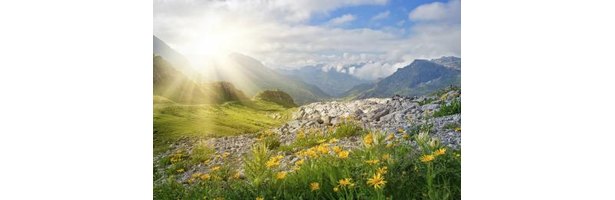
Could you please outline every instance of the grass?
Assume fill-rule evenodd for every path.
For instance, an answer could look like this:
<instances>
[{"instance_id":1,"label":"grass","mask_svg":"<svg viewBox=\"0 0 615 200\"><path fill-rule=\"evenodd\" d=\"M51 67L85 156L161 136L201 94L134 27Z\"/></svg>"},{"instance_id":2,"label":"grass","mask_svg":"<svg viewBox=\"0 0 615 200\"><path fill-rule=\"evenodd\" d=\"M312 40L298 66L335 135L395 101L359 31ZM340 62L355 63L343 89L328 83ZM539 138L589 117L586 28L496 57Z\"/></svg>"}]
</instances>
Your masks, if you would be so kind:
<instances>
[{"instance_id":1,"label":"grass","mask_svg":"<svg viewBox=\"0 0 615 200\"><path fill-rule=\"evenodd\" d=\"M461 100L458 98L455 99L455 100L448 104L444 105L437 111L432 115L435 117L439 117L446 116L450 115L457 114L461 113Z\"/></svg>"},{"instance_id":2,"label":"grass","mask_svg":"<svg viewBox=\"0 0 615 200\"><path fill-rule=\"evenodd\" d=\"M220 105L210 105L206 104L200 105L184 105L156 99L158 103L154 102L154 153L157 154L166 150L169 144L184 137L195 138L202 138L228 136L249 133L255 133L264 129L277 126L289 119L293 109L288 109L276 104L262 101L236 102L231 102Z\"/></svg>"},{"instance_id":3,"label":"grass","mask_svg":"<svg viewBox=\"0 0 615 200\"><path fill-rule=\"evenodd\" d=\"M300 130L297 134L296 139L291 144L287 145L280 146L279 150L284 151L296 151L297 149L306 148L312 147L330 140L336 138L343 138L358 135L364 134L366 132L359 125L354 122L347 120L339 124L334 130L332 126L329 130L307 130L309 131Z\"/></svg>"},{"instance_id":4,"label":"grass","mask_svg":"<svg viewBox=\"0 0 615 200\"><path fill-rule=\"evenodd\" d=\"M328 142L294 153L300 160L291 165L290 169L279 164L279 156L282 152L270 149L261 141L254 145L250 154L244 157L245 177L241 178L233 175L232 167L212 173L210 178L196 180L190 183L180 183L171 178L154 185L154 199L254 199L258 198L271 199L460 199L461 169L460 152L439 145L436 139L429 137L427 133L423 132L406 139L388 137L386 132L371 132L363 135L363 146L356 150L342 149L333 142ZM407 143L414 141L420 148L413 148ZM347 152L346 156L341 156L341 152Z\"/></svg>"}]
</instances>

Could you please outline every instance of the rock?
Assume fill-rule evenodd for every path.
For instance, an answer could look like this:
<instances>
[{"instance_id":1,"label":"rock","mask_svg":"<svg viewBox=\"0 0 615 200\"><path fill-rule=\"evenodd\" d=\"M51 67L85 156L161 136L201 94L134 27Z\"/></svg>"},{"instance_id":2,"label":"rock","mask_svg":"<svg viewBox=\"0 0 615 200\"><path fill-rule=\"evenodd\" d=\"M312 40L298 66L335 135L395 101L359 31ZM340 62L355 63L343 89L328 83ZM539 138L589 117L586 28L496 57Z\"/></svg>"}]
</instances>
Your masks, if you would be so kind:
<instances>
[{"instance_id":1,"label":"rock","mask_svg":"<svg viewBox=\"0 0 615 200\"><path fill-rule=\"evenodd\" d=\"M389 110L387 109L382 109L382 110L373 115L370 119L371 120L375 121L379 121L381 117L388 114L389 112Z\"/></svg>"},{"instance_id":2,"label":"rock","mask_svg":"<svg viewBox=\"0 0 615 200\"><path fill-rule=\"evenodd\" d=\"M336 117L331 119L331 124L334 125L341 123L340 117Z\"/></svg>"},{"instance_id":3,"label":"rock","mask_svg":"<svg viewBox=\"0 0 615 200\"><path fill-rule=\"evenodd\" d=\"M331 121L332 117L330 116L324 116L320 119L323 121L322 124L327 125L331 125Z\"/></svg>"},{"instance_id":4,"label":"rock","mask_svg":"<svg viewBox=\"0 0 615 200\"><path fill-rule=\"evenodd\" d=\"M425 111L429 110L432 111L439 108L441 106L438 104L426 104L428 105L424 105L420 108Z\"/></svg>"}]
</instances>

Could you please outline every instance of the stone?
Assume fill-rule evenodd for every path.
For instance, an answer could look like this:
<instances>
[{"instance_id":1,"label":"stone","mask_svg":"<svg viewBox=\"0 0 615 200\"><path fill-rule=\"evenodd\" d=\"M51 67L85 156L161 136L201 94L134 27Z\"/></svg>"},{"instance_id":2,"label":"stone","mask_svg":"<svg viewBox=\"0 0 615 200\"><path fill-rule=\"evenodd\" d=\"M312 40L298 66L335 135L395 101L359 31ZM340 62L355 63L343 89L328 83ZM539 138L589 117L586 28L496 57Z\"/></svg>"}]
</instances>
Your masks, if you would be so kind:
<instances>
[{"instance_id":1,"label":"stone","mask_svg":"<svg viewBox=\"0 0 615 200\"><path fill-rule=\"evenodd\" d=\"M440 104L426 104L428 105L424 105L420 108L425 111L429 110L431 111L439 108L440 106Z\"/></svg>"}]
</instances>

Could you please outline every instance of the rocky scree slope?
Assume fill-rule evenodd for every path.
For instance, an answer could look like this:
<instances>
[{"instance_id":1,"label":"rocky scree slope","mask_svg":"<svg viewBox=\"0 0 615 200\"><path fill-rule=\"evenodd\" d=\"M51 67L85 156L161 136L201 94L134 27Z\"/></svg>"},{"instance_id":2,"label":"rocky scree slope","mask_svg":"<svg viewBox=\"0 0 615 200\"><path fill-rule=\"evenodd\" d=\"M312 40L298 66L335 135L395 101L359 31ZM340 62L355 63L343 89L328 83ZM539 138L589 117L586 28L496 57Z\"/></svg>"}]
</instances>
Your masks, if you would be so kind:
<instances>
[{"instance_id":1,"label":"rocky scree slope","mask_svg":"<svg viewBox=\"0 0 615 200\"><path fill-rule=\"evenodd\" d=\"M443 106L460 99L460 90L452 90L440 95L436 95L416 97L409 97L395 96L391 98L374 98L342 102L323 102L313 103L299 107L290 121L279 127L267 131L274 133L280 138L281 145L288 145L295 141L300 130L312 129L320 129L324 131L341 123L345 120L351 119L368 131L386 131L390 133L394 133L396 138L402 138L404 133L396 131L401 128L411 133L419 127L427 125L430 136L438 138L441 144L453 149L459 149L461 144L461 135L460 130L461 118L460 113L441 117L431 117L432 114ZM242 167L240 163L243 156L247 154L252 146L257 140L256 134L247 134L245 135L205 139L191 139L187 138L172 144L167 152L154 157L154 164L157 165L157 160L170 156L179 149L186 149L189 153L197 143L204 143L213 147L216 155L226 155L224 156L216 156L207 164L201 163L191 169L186 170L180 178L185 181L195 172L206 173L209 167L224 164L229 162L236 163L237 167ZM351 136L344 138L339 138L337 145L346 149L361 148L361 136ZM299 159L291 152L286 152L280 166L291 166ZM164 170L163 168L159 168L155 166L155 169Z\"/></svg>"}]
</instances>

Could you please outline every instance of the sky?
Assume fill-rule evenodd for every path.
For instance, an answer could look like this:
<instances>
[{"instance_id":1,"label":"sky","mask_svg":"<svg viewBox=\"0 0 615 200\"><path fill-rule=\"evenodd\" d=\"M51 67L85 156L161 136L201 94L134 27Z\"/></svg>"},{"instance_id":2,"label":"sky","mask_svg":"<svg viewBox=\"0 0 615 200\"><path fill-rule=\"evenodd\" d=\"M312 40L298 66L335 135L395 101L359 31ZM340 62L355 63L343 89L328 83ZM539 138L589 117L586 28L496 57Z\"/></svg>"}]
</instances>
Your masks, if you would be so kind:
<instances>
[{"instance_id":1,"label":"sky","mask_svg":"<svg viewBox=\"0 0 615 200\"><path fill-rule=\"evenodd\" d=\"M323 70L335 69L342 70L346 66L360 66L355 69L342 71L366 80L373 80L387 76L416 59L430 59L445 56L460 56L460 39L461 35L460 22L460 0L429 1L424 0L243 0L154 0L154 34L177 51L187 56L192 65L204 65L209 58L221 57L231 52L235 52L247 55L261 61L265 66L276 69L294 69L306 66L323 66Z\"/></svg>"}]
</instances>

